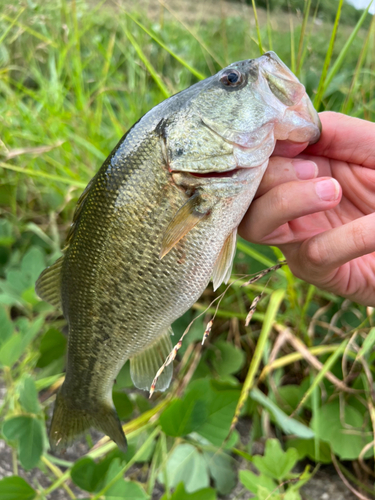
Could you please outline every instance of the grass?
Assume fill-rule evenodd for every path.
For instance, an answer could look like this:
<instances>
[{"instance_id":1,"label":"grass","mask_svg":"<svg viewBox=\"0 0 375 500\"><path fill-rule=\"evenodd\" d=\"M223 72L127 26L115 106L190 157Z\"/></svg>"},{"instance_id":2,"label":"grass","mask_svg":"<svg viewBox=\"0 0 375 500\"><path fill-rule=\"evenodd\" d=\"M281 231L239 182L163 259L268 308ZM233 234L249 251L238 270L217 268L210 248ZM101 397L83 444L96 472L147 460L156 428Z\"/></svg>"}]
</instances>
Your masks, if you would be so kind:
<instances>
[{"instance_id":1,"label":"grass","mask_svg":"<svg viewBox=\"0 0 375 500\"><path fill-rule=\"evenodd\" d=\"M177 469L187 491L202 491L211 485L207 498L229 495L228 486L236 483L239 456L245 469L253 459L252 443L276 436L301 459L334 464L347 481L359 490L355 473L361 476L363 494L373 497L365 484L373 465L374 406L372 398L374 370L374 321L372 311L305 284L284 267L265 279L244 287L234 280L216 312L215 296L209 288L196 306L175 324L177 339L197 313L206 312L195 321L179 353L174 384L168 393L150 402L132 389L127 366L122 371L115 386L117 406L129 437L129 452L124 456L105 437L90 451L88 446L64 461L48 454L45 443L46 423L63 370L66 340L64 320L37 299L32 288L39 271L59 255L79 194L124 133L147 111L170 95L219 70L224 65L237 60L255 57L271 47L298 75L318 108L340 111L370 120L374 119L373 53L374 21L364 30L365 15L353 26L339 24L339 8L334 25L320 24L308 0L300 16L258 11L255 24L250 6L242 17L209 17L190 24L172 4L163 6L153 18L112 5L60 0L56 3L29 2L23 6L3 5L0 12L0 339L0 357L7 393L0 409L4 437L13 448L13 468L15 474L30 436L15 432L17 421L35 430L32 455L20 462L23 468L40 467L49 485L45 488L31 480L35 498L49 498L63 484L67 498L75 498L79 487L96 499L128 494L148 499L158 483L164 485L165 498L184 498L171 471ZM258 272L283 258L278 250L239 242L234 272L245 275ZM253 419L252 434L241 440L236 430L225 442L234 417ZM315 434L311 440L290 433L283 421L291 415ZM262 290L264 294L249 327L243 326L249 307ZM292 484L291 471L276 483L278 500ZM207 322L216 314L213 329L203 349L200 344ZM257 386L268 400L265 407L247 395ZM198 478L187 474L193 466L202 471ZM132 470L131 481L123 482L124 471ZM347 460L356 462L352 471L341 463ZM144 464L142 473L131 467L135 462ZM249 485L242 483L243 493L247 498ZM279 411L277 420L271 410L276 404ZM203 398L199 384L208 384ZM184 459L190 467L179 468ZM34 452L41 443L41 455Z\"/></svg>"}]
</instances>

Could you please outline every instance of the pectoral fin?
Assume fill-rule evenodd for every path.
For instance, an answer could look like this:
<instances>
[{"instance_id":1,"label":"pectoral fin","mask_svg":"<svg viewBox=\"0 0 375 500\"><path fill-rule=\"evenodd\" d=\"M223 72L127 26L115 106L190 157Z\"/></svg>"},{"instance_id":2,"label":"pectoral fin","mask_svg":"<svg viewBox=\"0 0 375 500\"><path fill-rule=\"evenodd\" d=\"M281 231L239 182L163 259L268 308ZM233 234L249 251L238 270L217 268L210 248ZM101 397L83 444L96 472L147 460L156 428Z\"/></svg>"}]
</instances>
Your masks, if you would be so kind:
<instances>
[{"instance_id":1,"label":"pectoral fin","mask_svg":"<svg viewBox=\"0 0 375 500\"><path fill-rule=\"evenodd\" d=\"M223 283L227 283L228 282L232 271L233 263L236 250L237 227L230 235L225 242L223 247L215 264L212 277L214 291Z\"/></svg>"},{"instance_id":2,"label":"pectoral fin","mask_svg":"<svg viewBox=\"0 0 375 500\"><path fill-rule=\"evenodd\" d=\"M160 256L161 260L178 242L181 239L203 219L208 214L209 210L201 208L201 200L199 194L197 193L190 197L187 201L178 211L168 226L164 235Z\"/></svg>"}]
</instances>

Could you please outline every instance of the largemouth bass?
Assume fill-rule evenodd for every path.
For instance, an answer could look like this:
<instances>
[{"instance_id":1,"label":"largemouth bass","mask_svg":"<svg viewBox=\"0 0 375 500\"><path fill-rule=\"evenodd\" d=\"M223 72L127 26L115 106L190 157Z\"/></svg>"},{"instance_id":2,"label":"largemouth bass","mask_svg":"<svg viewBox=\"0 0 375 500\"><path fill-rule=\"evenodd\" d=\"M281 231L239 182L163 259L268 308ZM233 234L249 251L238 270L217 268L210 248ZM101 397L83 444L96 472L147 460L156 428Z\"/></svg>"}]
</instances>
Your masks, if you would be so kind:
<instances>
[{"instance_id":1,"label":"largemouth bass","mask_svg":"<svg viewBox=\"0 0 375 500\"><path fill-rule=\"evenodd\" d=\"M62 309L69 326L66 378L57 396L50 432L52 450L64 449L79 435L92 426L107 434L122 450L126 450L126 439L112 401L112 385L123 364L129 359L131 376L136 387L148 390L158 369L172 349L170 334L171 324L194 304L211 280L215 289L229 279L236 247L237 228L258 188L277 140L290 140L296 142L316 142L320 135L320 122L302 84L272 51L256 59L237 62L159 104L140 119L119 142L80 197L62 257L42 273L35 286L39 297ZM158 380L156 390L164 391L170 384L173 368L169 364Z\"/></svg>"}]
</instances>

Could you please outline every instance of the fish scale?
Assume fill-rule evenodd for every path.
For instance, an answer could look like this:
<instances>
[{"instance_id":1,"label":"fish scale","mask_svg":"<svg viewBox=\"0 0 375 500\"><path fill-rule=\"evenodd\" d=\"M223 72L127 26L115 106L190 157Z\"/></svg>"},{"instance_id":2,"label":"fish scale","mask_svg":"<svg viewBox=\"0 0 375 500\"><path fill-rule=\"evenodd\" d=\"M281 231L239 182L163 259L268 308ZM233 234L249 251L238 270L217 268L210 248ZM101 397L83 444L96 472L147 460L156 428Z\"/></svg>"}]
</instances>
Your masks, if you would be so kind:
<instances>
[{"instance_id":1,"label":"fish scale","mask_svg":"<svg viewBox=\"0 0 375 500\"><path fill-rule=\"evenodd\" d=\"M124 362L130 358L130 372L135 385L142 389L149 389L155 374L171 350L170 325L196 302L212 278L215 289L229 278L234 257L237 229L258 188L277 138L289 137L298 142L315 141L319 138L319 120L301 84L273 52L256 59L232 64L215 75L170 98L151 110L123 137L85 190L78 203L62 258L41 274L36 286L38 296L61 308L69 326L66 378L57 396L50 432L50 442L54 450L63 449L92 425L111 437L122 450L126 450L126 440L112 402L112 385ZM164 390L169 386L172 375L172 364L159 377L155 390Z\"/></svg>"}]
</instances>

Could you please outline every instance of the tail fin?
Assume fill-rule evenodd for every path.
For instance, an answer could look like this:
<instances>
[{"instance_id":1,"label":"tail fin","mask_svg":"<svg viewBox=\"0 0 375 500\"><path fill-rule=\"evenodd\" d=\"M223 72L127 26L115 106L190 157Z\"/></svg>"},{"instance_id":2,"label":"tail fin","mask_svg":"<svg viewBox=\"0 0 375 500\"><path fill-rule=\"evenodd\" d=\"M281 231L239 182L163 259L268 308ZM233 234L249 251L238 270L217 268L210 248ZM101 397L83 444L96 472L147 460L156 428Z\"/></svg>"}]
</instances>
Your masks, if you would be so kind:
<instances>
[{"instance_id":1,"label":"tail fin","mask_svg":"<svg viewBox=\"0 0 375 500\"><path fill-rule=\"evenodd\" d=\"M91 427L94 427L107 435L117 444L121 451L126 452L127 448L127 441L119 419L115 409L104 402L98 402L95 408L89 411L75 407L67 396L60 391L57 396L49 434L51 449L58 452L66 449L76 439Z\"/></svg>"}]
</instances>

